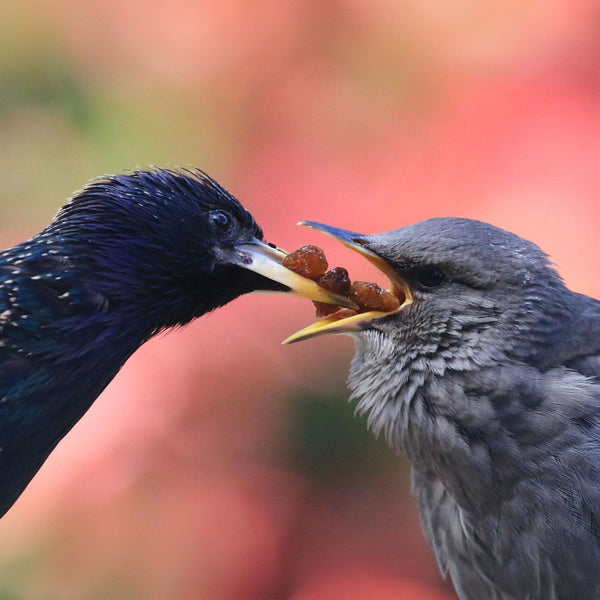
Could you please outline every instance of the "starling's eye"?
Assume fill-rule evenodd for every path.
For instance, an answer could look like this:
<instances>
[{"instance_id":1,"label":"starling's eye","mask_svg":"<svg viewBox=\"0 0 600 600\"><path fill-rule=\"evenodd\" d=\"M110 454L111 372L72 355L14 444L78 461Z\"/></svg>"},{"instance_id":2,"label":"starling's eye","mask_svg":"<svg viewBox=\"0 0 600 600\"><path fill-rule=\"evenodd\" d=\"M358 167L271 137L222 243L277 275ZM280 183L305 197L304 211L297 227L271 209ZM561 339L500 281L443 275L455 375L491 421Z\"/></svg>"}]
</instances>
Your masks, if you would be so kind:
<instances>
[{"instance_id":1,"label":"starling's eye","mask_svg":"<svg viewBox=\"0 0 600 600\"><path fill-rule=\"evenodd\" d=\"M225 212L221 210L215 210L210 213L209 217L214 226L221 232L227 232L231 227L231 219L229 215Z\"/></svg>"},{"instance_id":2,"label":"starling's eye","mask_svg":"<svg viewBox=\"0 0 600 600\"><path fill-rule=\"evenodd\" d=\"M432 289L438 287L446 281L444 273L440 270L434 267L424 267L417 272L416 277L417 281L423 288Z\"/></svg>"}]
</instances>

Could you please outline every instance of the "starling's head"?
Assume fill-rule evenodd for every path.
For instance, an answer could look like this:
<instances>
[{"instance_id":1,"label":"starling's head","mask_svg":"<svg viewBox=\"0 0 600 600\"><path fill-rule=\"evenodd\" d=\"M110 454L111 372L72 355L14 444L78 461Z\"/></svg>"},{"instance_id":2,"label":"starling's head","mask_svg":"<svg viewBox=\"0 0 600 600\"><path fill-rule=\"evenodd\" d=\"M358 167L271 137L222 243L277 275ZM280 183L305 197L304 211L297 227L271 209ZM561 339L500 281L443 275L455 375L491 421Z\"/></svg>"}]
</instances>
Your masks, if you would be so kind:
<instances>
[{"instance_id":1,"label":"starling's head","mask_svg":"<svg viewBox=\"0 0 600 600\"><path fill-rule=\"evenodd\" d=\"M122 175L108 176L92 181L59 211L53 223L39 236L61 245L83 275L88 274L96 290L114 304L129 304L156 321L155 328L182 323L224 304L242 294L253 291L293 291L311 298L323 297L323 292L312 282L299 277L281 267L281 258L286 253L263 241L263 233L252 216L235 198L212 179L198 170L177 170L154 169Z\"/></svg>"}]
</instances>

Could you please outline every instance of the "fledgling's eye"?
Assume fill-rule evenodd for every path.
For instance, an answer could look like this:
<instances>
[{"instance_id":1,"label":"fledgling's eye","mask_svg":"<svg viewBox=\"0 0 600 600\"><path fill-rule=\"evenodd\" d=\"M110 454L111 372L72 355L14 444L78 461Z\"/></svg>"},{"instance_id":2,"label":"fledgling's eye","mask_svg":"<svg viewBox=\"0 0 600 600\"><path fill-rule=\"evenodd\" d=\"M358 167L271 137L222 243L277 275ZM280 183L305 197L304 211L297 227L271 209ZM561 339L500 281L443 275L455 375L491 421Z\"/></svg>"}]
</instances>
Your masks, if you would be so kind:
<instances>
[{"instance_id":1,"label":"fledgling's eye","mask_svg":"<svg viewBox=\"0 0 600 600\"><path fill-rule=\"evenodd\" d=\"M429 289L437 288L446 281L446 277L442 271L434 267L424 267L416 273L417 282L424 288Z\"/></svg>"},{"instance_id":2,"label":"fledgling's eye","mask_svg":"<svg viewBox=\"0 0 600 600\"><path fill-rule=\"evenodd\" d=\"M214 226L221 232L225 233L231 229L232 223L231 217L225 212L221 210L215 210L210 213L209 217Z\"/></svg>"}]
</instances>

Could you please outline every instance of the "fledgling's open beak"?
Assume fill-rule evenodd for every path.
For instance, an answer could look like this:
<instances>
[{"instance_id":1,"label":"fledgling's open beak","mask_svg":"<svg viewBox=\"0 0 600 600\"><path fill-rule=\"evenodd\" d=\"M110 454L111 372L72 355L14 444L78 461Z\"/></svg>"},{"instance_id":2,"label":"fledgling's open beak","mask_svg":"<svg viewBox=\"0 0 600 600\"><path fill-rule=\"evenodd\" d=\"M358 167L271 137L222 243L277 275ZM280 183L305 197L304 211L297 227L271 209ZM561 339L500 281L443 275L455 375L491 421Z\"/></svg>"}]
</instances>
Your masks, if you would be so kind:
<instances>
[{"instance_id":1,"label":"fledgling's open beak","mask_svg":"<svg viewBox=\"0 0 600 600\"><path fill-rule=\"evenodd\" d=\"M391 283L390 290L400 300L400 307L393 312L371 311L355 314L351 316L340 316L335 313L329 317L323 318L295 333L281 343L288 344L325 334L348 333L364 330L371 321L403 310L413 303L412 294L406 282L380 257L375 253L368 249L368 240L369 236L312 221L302 221L297 224L318 230L340 241L346 246L362 255L388 277Z\"/></svg>"},{"instance_id":2,"label":"fledgling's open beak","mask_svg":"<svg viewBox=\"0 0 600 600\"><path fill-rule=\"evenodd\" d=\"M282 292L329 304L344 306L348 308L356 308L355 304L348 298L331 292L322 288L314 281L297 274L282 265L282 259L288 254L283 250L269 245L258 239L254 239L250 242L240 244L235 247L236 256L230 261L239 266L259 274L288 288L289 290Z\"/></svg>"}]
</instances>

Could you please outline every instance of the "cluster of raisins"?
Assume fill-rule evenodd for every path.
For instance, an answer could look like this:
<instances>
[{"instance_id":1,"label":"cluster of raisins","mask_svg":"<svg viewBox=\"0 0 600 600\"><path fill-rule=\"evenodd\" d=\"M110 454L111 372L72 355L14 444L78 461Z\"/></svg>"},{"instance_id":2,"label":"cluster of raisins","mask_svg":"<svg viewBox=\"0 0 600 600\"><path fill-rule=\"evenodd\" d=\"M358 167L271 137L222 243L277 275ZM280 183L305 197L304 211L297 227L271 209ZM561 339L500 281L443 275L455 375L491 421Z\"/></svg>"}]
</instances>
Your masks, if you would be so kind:
<instances>
[{"instance_id":1,"label":"cluster of raisins","mask_svg":"<svg viewBox=\"0 0 600 600\"><path fill-rule=\"evenodd\" d=\"M358 312L376 311L389 312L399 309L400 301L394 294L381 288L377 283L361 281L351 282L347 270L341 267L336 267L328 271L328 262L322 249L313 245L306 245L288 254L282 261L283 266L303 276L316 281L319 286L332 292L349 298L359 306ZM337 306L315 301L317 317L324 317L335 313L341 317L350 316L358 311L341 308Z\"/></svg>"}]
</instances>

